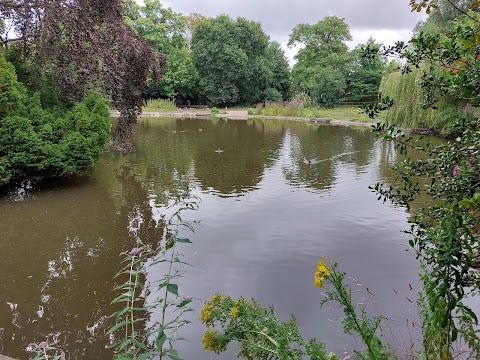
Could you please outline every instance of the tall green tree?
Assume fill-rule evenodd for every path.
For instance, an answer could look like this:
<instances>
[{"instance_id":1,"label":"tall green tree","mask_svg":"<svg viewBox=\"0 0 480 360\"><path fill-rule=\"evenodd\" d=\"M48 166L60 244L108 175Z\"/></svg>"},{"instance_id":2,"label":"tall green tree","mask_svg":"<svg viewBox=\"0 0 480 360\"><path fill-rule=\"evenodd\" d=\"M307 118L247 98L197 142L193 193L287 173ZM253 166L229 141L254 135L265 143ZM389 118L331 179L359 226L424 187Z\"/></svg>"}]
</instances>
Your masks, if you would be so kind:
<instances>
[{"instance_id":1,"label":"tall green tree","mask_svg":"<svg viewBox=\"0 0 480 360\"><path fill-rule=\"evenodd\" d=\"M195 28L192 39L192 49L193 59L200 76L200 83L209 102L213 104L222 105L238 103L251 104L262 100L267 89L275 89L279 92L287 94L288 66L279 46L274 44L269 50L269 39L262 29L260 24L243 18L234 20L227 16L223 15L208 21L203 21Z\"/></svg>"},{"instance_id":2,"label":"tall green tree","mask_svg":"<svg viewBox=\"0 0 480 360\"><path fill-rule=\"evenodd\" d=\"M348 25L345 20L334 16L328 16L314 25L308 24L300 24L295 27L292 32L289 39L288 46L292 46L299 45L303 46L295 57L297 61L292 70L292 78L293 86L296 91L305 91L310 94L315 90L316 94L315 98L319 99L318 92L322 87L323 82L318 75L321 73L329 73L324 69L329 69L335 72L335 79L339 76L345 76L350 60L350 55L347 46L345 42L352 39Z\"/></svg>"},{"instance_id":3,"label":"tall green tree","mask_svg":"<svg viewBox=\"0 0 480 360\"><path fill-rule=\"evenodd\" d=\"M380 55L378 52L382 45L378 43L371 37L366 44L360 44L351 52L353 60L347 78L347 82L346 97L352 101L363 101L374 98L378 96L379 87L386 68L386 58ZM365 57L364 54L367 49L371 49L375 52L375 56L371 57Z\"/></svg>"},{"instance_id":4,"label":"tall green tree","mask_svg":"<svg viewBox=\"0 0 480 360\"><path fill-rule=\"evenodd\" d=\"M177 97L186 98L192 98L198 96L198 74L193 64L187 35L189 20L183 15L163 6L159 0L145 0L143 6L136 4L130 4L129 19L136 32L155 49L166 54L167 58L167 69L165 74L159 81L149 80L149 91L146 97L154 97L173 98Z\"/></svg>"},{"instance_id":5,"label":"tall green tree","mask_svg":"<svg viewBox=\"0 0 480 360\"><path fill-rule=\"evenodd\" d=\"M283 50L278 42L272 41L268 46L266 53L266 57L269 64L268 66L272 73L271 86L265 90L264 96L269 92L277 92L281 95L281 99L285 100L290 97L291 83L291 72L288 60L285 55ZM269 98L267 95L263 97ZM268 99L272 101L276 99Z\"/></svg>"}]
</instances>

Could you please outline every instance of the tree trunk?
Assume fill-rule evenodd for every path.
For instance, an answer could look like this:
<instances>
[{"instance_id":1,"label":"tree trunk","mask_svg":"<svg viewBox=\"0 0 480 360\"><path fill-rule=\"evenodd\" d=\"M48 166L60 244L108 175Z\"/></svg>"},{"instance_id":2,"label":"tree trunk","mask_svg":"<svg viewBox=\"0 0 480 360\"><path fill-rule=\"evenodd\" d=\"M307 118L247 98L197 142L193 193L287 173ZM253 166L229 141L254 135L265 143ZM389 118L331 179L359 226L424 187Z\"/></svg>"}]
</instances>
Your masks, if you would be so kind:
<instances>
[{"instance_id":1,"label":"tree trunk","mask_svg":"<svg viewBox=\"0 0 480 360\"><path fill-rule=\"evenodd\" d=\"M119 119L117 124L112 133L112 149L117 152L125 154L132 153L136 151L134 143L133 144L134 127L137 122L138 115L138 111L132 110L121 110Z\"/></svg>"}]
</instances>

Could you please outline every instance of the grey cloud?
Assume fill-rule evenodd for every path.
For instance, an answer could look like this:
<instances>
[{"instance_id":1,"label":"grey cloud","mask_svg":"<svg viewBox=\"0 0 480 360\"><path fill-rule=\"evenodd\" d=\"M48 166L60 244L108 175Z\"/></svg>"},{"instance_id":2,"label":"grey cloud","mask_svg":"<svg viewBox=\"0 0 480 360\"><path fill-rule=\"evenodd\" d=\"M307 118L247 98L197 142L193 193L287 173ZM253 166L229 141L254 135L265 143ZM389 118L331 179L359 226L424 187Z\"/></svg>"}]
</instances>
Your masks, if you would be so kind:
<instances>
[{"instance_id":1,"label":"grey cloud","mask_svg":"<svg viewBox=\"0 0 480 360\"><path fill-rule=\"evenodd\" d=\"M289 34L295 25L302 23L315 23L326 16L333 15L344 18L352 29L359 29L411 30L419 20L424 19L424 14L411 13L408 4L408 0L389 0L385 1L371 0L329 0L320 0L316 1L306 0L287 1L265 0L231 0L227 1L213 0L181 0L173 1L164 1L166 6L171 6L174 10L186 14L197 12L210 16L214 16L225 13L233 17L244 17L261 22L265 31L273 37L283 37Z\"/></svg>"}]
</instances>

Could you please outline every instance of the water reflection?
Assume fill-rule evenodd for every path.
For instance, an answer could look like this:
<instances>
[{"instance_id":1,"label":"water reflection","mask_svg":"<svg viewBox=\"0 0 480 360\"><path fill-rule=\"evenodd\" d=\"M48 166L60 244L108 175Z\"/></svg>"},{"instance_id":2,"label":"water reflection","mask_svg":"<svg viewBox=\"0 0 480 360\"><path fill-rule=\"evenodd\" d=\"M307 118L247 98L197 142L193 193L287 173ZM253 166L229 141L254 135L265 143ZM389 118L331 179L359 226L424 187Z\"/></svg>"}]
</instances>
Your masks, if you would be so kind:
<instances>
[{"instance_id":1,"label":"water reflection","mask_svg":"<svg viewBox=\"0 0 480 360\"><path fill-rule=\"evenodd\" d=\"M85 175L36 185L33 192L3 194L0 198L0 269L4 279L0 284L0 352L19 358L26 358L25 349L30 342L56 338L69 359L111 359L112 351L105 348L109 341L103 334L110 324L107 316L115 310L109 304L113 298L114 276L120 267L119 253L131 248L137 239L155 244L161 236L160 213L172 194L187 183L193 183L202 201L199 212L188 216L202 223L185 255L196 268L181 281L184 295L207 299L218 291L237 296L255 297L265 304L275 304L281 318L286 320L293 311L307 335L325 339L330 350L342 352L345 344L325 323L342 314L319 309L318 303L321 297L311 282L316 261L322 255L341 263L342 269L368 283L393 317L399 315L395 299L408 293L408 283L416 282L416 260L404 252L406 214L404 210L381 205L367 188L377 180L394 181L393 174L388 169L396 160L394 150L365 130L330 126L316 126L300 122L259 121L146 119L137 128L137 153L125 156L106 153L93 171ZM201 352L199 324L195 324L183 334L192 342L184 345L183 354L186 359L212 359L213 355ZM149 269L148 280L154 282L164 270L159 267ZM402 295L394 295L393 288Z\"/></svg>"},{"instance_id":2,"label":"water reflection","mask_svg":"<svg viewBox=\"0 0 480 360\"><path fill-rule=\"evenodd\" d=\"M335 168L337 163L349 164L353 164L359 172L360 170L371 162L372 152L374 144L374 136L370 133L361 128L355 130L350 128L329 126L312 126L308 127L304 126L300 131L292 131L292 135L289 140L292 160L292 163L286 166L284 170L285 177L292 185L296 186L301 184L317 190L322 190L330 188L337 177Z\"/></svg>"}]
</instances>

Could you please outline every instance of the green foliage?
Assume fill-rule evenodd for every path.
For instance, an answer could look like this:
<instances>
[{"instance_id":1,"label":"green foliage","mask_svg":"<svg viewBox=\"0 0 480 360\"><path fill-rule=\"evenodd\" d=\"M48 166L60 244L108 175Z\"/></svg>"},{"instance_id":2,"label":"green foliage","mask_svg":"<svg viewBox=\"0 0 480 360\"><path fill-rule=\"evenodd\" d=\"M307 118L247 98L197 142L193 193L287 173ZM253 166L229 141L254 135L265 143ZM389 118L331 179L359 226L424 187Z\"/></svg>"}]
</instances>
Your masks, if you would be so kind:
<instances>
[{"instance_id":1,"label":"green foliage","mask_svg":"<svg viewBox=\"0 0 480 360\"><path fill-rule=\"evenodd\" d=\"M267 88L263 93L263 99L265 99L265 101L271 101L275 102L282 101L283 97L282 95L277 89L273 88Z\"/></svg>"},{"instance_id":2,"label":"green foliage","mask_svg":"<svg viewBox=\"0 0 480 360\"><path fill-rule=\"evenodd\" d=\"M408 207L418 199L426 206L416 210L410 221L411 246L414 247L427 272L424 277L423 316L426 327L424 338L427 353L434 353L444 359L452 357L452 344L461 336L469 345L472 351L478 351L478 339L476 331L472 330L478 323L476 314L462 302L467 292L466 286L474 286L470 292L477 293L480 285L480 279L472 276L470 269L478 260L479 249L478 232L480 225L479 217L480 165L477 154L480 144L478 117L474 123L469 123L467 129L453 142L447 144L435 145L430 144L420 145L401 131L389 126L378 124L375 131L385 132L385 139L394 142L399 146L401 153L407 154L410 149L423 152L429 155L428 159L412 161L409 157L397 168L403 181L402 185L396 188L376 184L375 191L383 198Z\"/></svg>"},{"instance_id":3,"label":"green foliage","mask_svg":"<svg viewBox=\"0 0 480 360\"><path fill-rule=\"evenodd\" d=\"M57 354L56 347L51 344L47 344L49 343L45 341L41 341L43 342L31 344L30 343L29 348L31 348L30 352L34 353L35 356L31 359L34 360L58 360L62 359L62 356Z\"/></svg>"},{"instance_id":4,"label":"green foliage","mask_svg":"<svg viewBox=\"0 0 480 360\"><path fill-rule=\"evenodd\" d=\"M289 117L303 117L303 112L304 108L302 103L297 101L281 102L268 102L257 104L256 115L274 116Z\"/></svg>"},{"instance_id":5,"label":"green foliage","mask_svg":"<svg viewBox=\"0 0 480 360\"><path fill-rule=\"evenodd\" d=\"M239 344L238 353L240 357L247 359L308 359L317 360L338 359L333 353L327 354L324 344L318 342L314 339L308 342L302 337L294 316L287 322L279 321L272 306L267 309L261 306L257 301L240 298L234 301L231 297L215 294L211 300L206 302L201 311L200 321L207 327L202 340L204 349L218 354L225 351L230 343L235 341ZM351 287L344 283L345 274L337 271L337 263L329 268L325 265L325 260L323 257L315 272L315 286L321 288L326 287L325 299L320 304L332 301L338 302L343 309L345 315L343 321L345 334L359 335L366 346L366 350L356 352L358 359L379 360L396 359L387 345L383 344L377 332L382 318L368 318L364 307L357 308L353 303Z\"/></svg>"},{"instance_id":6,"label":"green foliage","mask_svg":"<svg viewBox=\"0 0 480 360\"><path fill-rule=\"evenodd\" d=\"M184 98L192 98L198 96L198 73L195 69L186 36L187 30L187 20L182 14L176 13L170 8L163 7L159 0L146 0L143 6L136 4L132 4L129 13L129 20L137 33L155 49L163 52L168 56L167 65L167 70L160 81L149 80L147 97L152 98L164 97L171 98L179 97Z\"/></svg>"},{"instance_id":7,"label":"green foliage","mask_svg":"<svg viewBox=\"0 0 480 360\"><path fill-rule=\"evenodd\" d=\"M0 56L0 118L4 116L8 112L12 110L16 109L21 106L25 96L25 90L22 85L18 82L16 73L15 68L12 63L7 62L3 56Z\"/></svg>"},{"instance_id":8,"label":"green foliage","mask_svg":"<svg viewBox=\"0 0 480 360\"><path fill-rule=\"evenodd\" d=\"M463 302L468 295L478 295L480 277L472 275L471 268L479 266L480 190L480 166L478 154L480 147L480 122L475 108L480 102L479 69L477 46L479 17L472 12L453 21L456 26L447 35L439 36L422 33L412 40L410 48L401 42L386 51L386 55L396 55L406 60L403 72L410 73L412 67L421 70L408 75L416 81L423 93L417 95L425 109L432 107L439 108L438 102L447 97L454 98L459 104L469 102L461 115L455 108L446 108L439 116L444 131L456 136L454 141L438 145L412 138L393 126L379 123L374 130L381 133L387 141L393 142L402 154L407 157L396 169L402 182L399 186L388 186L378 183L374 188L380 198L408 207L415 204L414 216L410 220L410 244L416 251L424 270L423 281L423 292L420 297L421 313L424 327L423 338L425 358L450 359L458 355L453 348L455 343L465 344L470 358L479 358L478 315ZM434 1L412 2L412 8L420 12L423 7L436 6ZM424 158L414 161L409 156L411 151L421 152L425 154ZM364 106L365 110L374 116L375 106ZM400 78L395 83L399 88L402 83ZM397 72L389 75L401 77ZM411 84L408 93L413 93ZM377 108L385 106L381 103Z\"/></svg>"},{"instance_id":9,"label":"green foliage","mask_svg":"<svg viewBox=\"0 0 480 360\"><path fill-rule=\"evenodd\" d=\"M310 98L309 94L304 91L299 91L301 92L298 92L293 96L291 100L299 102L304 106L307 107L313 106L313 102L311 96Z\"/></svg>"},{"instance_id":10,"label":"green foliage","mask_svg":"<svg viewBox=\"0 0 480 360\"><path fill-rule=\"evenodd\" d=\"M342 73L332 68L325 67L319 70L315 77L315 82L311 89L311 96L318 105L328 108L332 108L344 94L347 86L345 78Z\"/></svg>"},{"instance_id":11,"label":"green foliage","mask_svg":"<svg viewBox=\"0 0 480 360\"><path fill-rule=\"evenodd\" d=\"M219 108L213 107L211 109L211 113L214 114L218 114L221 112L217 109Z\"/></svg>"},{"instance_id":12,"label":"green foliage","mask_svg":"<svg viewBox=\"0 0 480 360\"><path fill-rule=\"evenodd\" d=\"M465 12L467 12L471 4L475 3L475 0L440 0L435 2L435 7L432 8L429 17L424 21L420 21L415 27L414 32L415 38L422 32L431 35L447 34L451 31L454 20Z\"/></svg>"},{"instance_id":13,"label":"green foliage","mask_svg":"<svg viewBox=\"0 0 480 360\"><path fill-rule=\"evenodd\" d=\"M195 29L192 40L192 49L193 59L200 76L200 83L209 102L214 105L238 104L251 104L262 100L262 93L269 88L275 89L282 94L282 97L287 96L289 91L289 78L288 63L279 45L274 43L270 44L267 36L261 28L260 24L241 18L234 20L227 16L220 16L209 21L201 22Z\"/></svg>"},{"instance_id":14,"label":"green foliage","mask_svg":"<svg viewBox=\"0 0 480 360\"><path fill-rule=\"evenodd\" d=\"M34 75L34 67L29 59L25 59L22 55L22 50L20 46L12 44L6 49L5 53L5 57L7 61L14 65L15 69L18 79L18 81L28 87L34 83L36 84L38 80Z\"/></svg>"},{"instance_id":15,"label":"green foliage","mask_svg":"<svg viewBox=\"0 0 480 360\"><path fill-rule=\"evenodd\" d=\"M225 351L230 343L235 341L239 343L238 353L240 357L247 359L273 359L301 359L306 357L317 360L335 360L336 356L326 354L324 345L313 340L309 342L304 340L298 328L298 324L293 316L288 322L279 322L272 306L267 310L254 300L248 300L241 298L235 301L230 297L217 294L211 300L206 302L201 312L201 321L208 327L202 339L204 349L218 354Z\"/></svg>"},{"instance_id":16,"label":"green foliage","mask_svg":"<svg viewBox=\"0 0 480 360\"><path fill-rule=\"evenodd\" d=\"M469 106L466 106L462 111L452 108L447 108L440 114L441 118L439 127L442 135L449 138L457 138L463 135L466 128L470 128L475 125L478 120L477 119L478 114Z\"/></svg>"},{"instance_id":17,"label":"green foliage","mask_svg":"<svg viewBox=\"0 0 480 360\"><path fill-rule=\"evenodd\" d=\"M395 99L395 105L386 113L385 117L387 121L393 124L410 128L417 128L422 127L440 129L443 127L441 112L453 106L454 102L445 98L436 104L435 109L426 109L424 105L424 92L420 84L425 73L420 70L404 74L398 71L390 73L382 79L380 87L380 92L382 96Z\"/></svg>"},{"instance_id":18,"label":"green foliage","mask_svg":"<svg viewBox=\"0 0 480 360\"><path fill-rule=\"evenodd\" d=\"M180 260L181 256L176 249L179 244L190 244L191 240L180 236L185 231L193 231L192 223L182 220L184 211L198 211L198 199L192 195L188 186L186 190L180 191L172 203L168 206L168 210L173 210L173 214L167 219L164 214L160 223L163 227L163 237L160 241L160 249L138 242L132 250L121 254L124 259L124 266L115 276L126 280L114 289L122 293L113 300L112 304L121 305L121 309L114 312L111 316L117 323L107 331L107 335L112 334L115 338L114 342L111 347L115 349L115 358L119 360L136 359L169 358L174 360L179 358L176 342L182 340L176 335L180 328L191 322L183 319L185 314L192 311L190 304L194 299L180 296L177 281L184 275L177 267L183 265L189 265ZM145 301L145 295L150 289L144 280L147 269L147 262L149 266L160 265L165 265L167 270L157 284L157 291L162 294L147 305ZM159 309L162 320L145 329L145 322L152 312Z\"/></svg>"},{"instance_id":19,"label":"green foliage","mask_svg":"<svg viewBox=\"0 0 480 360\"><path fill-rule=\"evenodd\" d=\"M367 348L365 354L358 354L360 359L367 359L372 360L376 359L381 360L395 359L396 357L391 354L387 345L383 344L377 332L381 322L381 318L376 317L372 318L368 318L364 307L357 308L353 303L352 295L352 291L349 285L344 284L345 274L337 271L337 263L328 269L323 260L319 264L315 276L316 286L321 288L325 286L331 285L334 289L326 291L325 298L321 303L322 305L330 301L338 302L343 309L345 315L342 321L345 333L351 335L358 334Z\"/></svg>"},{"instance_id":20,"label":"green foliage","mask_svg":"<svg viewBox=\"0 0 480 360\"><path fill-rule=\"evenodd\" d=\"M143 111L150 112L159 112L172 111L176 111L177 109L176 105L174 100L164 99L156 99L152 100L148 100L146 104L147 105L143 107Z\"/></svg>"},{"instance_id":21,"label":"green foliage","mask_svg":"<svg viewBox=\"0 0 480 360\"><path fill-rule=\"evenodd\" d=\"M374 48L379 50L380 46L371 37L366 44L357 46L353 51L349 51L345 42L351 39L349 28L344 20L336 17L326 17L315 25L305 24L299 24L293 30L287 45L291 46L301 44L305 46L296 55L297 63L293 66L292 75L293 87L295 91L306 93L311 96L314 102L322 106L331 107L337 104L340 99L345 98L353 101L357 101L376 97L385 66L384 57L379 54L368 58L364 56L364 48Z\"/></svg>"},{"instance_id":22,"label":"green foliage","mask_svg":"<svg viewBox=\"0 0 480 360\"><path fill-rule=\"evenodd\" d=\"M303 101L297 100L293 100L288 102L269 102L256 104L255 115L287 117L310 118L336 119L340 120L366 122L372 122L366 115L361 113L357 107L350 107L344 106L333 108L317 107L309 106L307 107L303 105Z\"/></svg>"},{"instance_id":23,"label":"green foliage","mask_svg":"<svg viewBox=\"0 0 480 360\"><path fill-rule=\"evenodd\" d=\"M358 45L352 52L354 59L351 69L347 78L346 98L351 101L363 101L378 97L380 83L386 67L385 62L386 64L385 58L378 54L381 44L376 43L373 38L370 38L366 44ZM371 58L364 55L371 51L372 48L377 54Z\"/></svg>"},{"instance_id":24,"label":"green foliage","mask_svg":"<svg viewBox=\"0 0 480 360\"><path fill-rule=\"evenodd\" d=\"M333 16L325 18L314 25L306 24L299 24L294 28L290 37L288 45L292 46L300 44L304 46L295 57L297 61L292 70L292 76L293 86L296 91L305 91L310 94L318 81L316 76L322 69L327 68L334 69L345 76L347 65L352 61L345 41L351 40L349 28L344 20Z\"/></svg>"},{"instance_id":25,"label":"green foliage","mask_svg":"<svg viewBox=\"0 0 480 360\"><path fill-rule=\"evenodd\" d=\"M1 107L4 111L0 113L0 186L14 181L32 177L57 176L72 174L86 168L92 167L100 155L109 135L110 130L109 111L105 103L98 94L92 94L73 108L67 109L61 106L54 95L54 90L49 90L48 83L44 85L45 92L27 96L23 85L16 81L12 65L0 57L0 81L3 85L0 89Z\"/></svg>"},{"instance_id":26,"label":"green foliage","mask_svg":"<svg viewBox=\"0 0 480 360\"><path fill-rule=\"evenodd\" d=\"M266 58L269 63L268 67L273 71L273 75L266 91L269 89L275 90L281 94L281 98L277 98L279 100L269 99L273 101L287 100L290 96L291 79L290 72L290 67L287 59L281 47L281 45L277 42L274 41L269 43L266 52Z\"/></svg>"}]
</instances>

